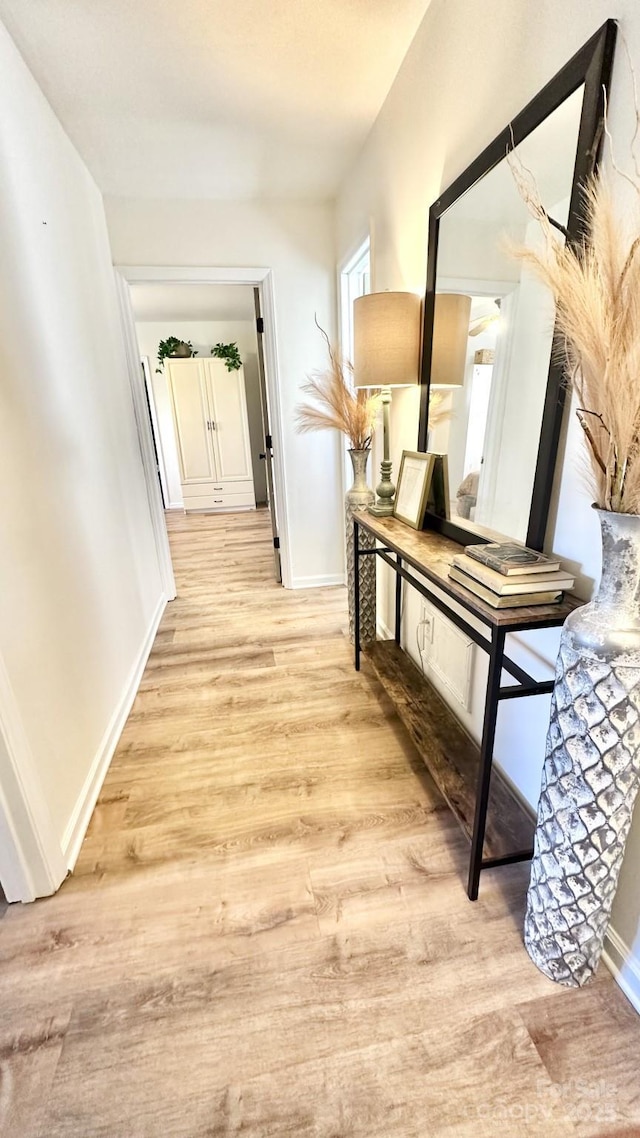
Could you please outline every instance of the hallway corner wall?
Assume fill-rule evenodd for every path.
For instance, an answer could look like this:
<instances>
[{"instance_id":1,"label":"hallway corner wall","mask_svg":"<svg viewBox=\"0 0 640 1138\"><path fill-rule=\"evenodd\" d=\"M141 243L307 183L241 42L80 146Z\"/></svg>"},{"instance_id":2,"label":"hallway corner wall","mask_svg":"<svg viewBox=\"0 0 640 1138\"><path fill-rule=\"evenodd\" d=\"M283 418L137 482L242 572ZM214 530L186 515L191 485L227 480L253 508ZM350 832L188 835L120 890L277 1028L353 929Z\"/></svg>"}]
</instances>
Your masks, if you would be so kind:
<instances>
[{"instance_id":1,"label":"hallway corner wall","mask_svg":"<svg viewBox=\"0 0 640 1138\"><path fill-rule=\"evenodd\" d=\"M12 714L24 743L12 748L14 770L30 755L31 816L42 820L56 878L73 864L121 726L135 692L132 688L165 604L126 366L104 210L100 192L7 33L0 24L0 446L0 658L8 679ZM10 783L6 747L0 751L0 787Z\"/></svg>"}]
</instances>

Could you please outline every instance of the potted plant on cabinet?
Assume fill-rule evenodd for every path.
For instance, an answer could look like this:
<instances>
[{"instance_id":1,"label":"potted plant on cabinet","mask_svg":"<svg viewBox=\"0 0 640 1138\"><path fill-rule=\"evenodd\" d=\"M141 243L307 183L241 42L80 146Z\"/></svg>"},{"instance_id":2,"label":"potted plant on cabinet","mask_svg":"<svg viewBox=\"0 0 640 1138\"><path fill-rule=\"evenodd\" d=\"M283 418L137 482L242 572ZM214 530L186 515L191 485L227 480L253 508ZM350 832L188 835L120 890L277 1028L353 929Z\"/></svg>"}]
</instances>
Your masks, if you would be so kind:
<instances>
[{"instance_id":1,"label":"potted plant on cabinet","mask_svg":"<svg viewBox=\"0 0 640 1138\"><path fill-rule=\"evenodd\" d=\"M165 358L189 358L198 354L194 350L191 341L184 341L175 336L171 336L159 342L157 357L159 366L156 369L156 373L162 372Z\"/></svg>"},{"instance_id":2,"label":"potted plant on cabinet","mask_svg":"<svg viewBox=\"0 0 640 1138\"><path fill-rule=\"evenodd\" d=\"M239 352L238 345L234 342L227 344L219 342L211 350L211 355L216 358L219 358L225 361L225 366L229 372L242 368L242 361Z\"/></svg>"}]
</instances>

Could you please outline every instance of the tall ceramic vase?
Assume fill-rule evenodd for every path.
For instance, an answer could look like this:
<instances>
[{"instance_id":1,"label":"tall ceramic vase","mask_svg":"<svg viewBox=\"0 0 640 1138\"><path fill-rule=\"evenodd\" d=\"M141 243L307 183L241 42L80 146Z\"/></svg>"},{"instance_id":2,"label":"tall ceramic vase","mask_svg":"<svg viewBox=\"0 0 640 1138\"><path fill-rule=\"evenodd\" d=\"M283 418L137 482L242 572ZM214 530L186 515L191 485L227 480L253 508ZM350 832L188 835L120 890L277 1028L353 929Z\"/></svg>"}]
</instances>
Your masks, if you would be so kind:
<instances>
[{"instance_id":1,"label":"tall ceramic vase","mask_svg":"<svg viewBox=\"0 0 640 1138\"><path fill-rule=\"evenodd\" d=\"M350 449L349 453L353 467L354 481L352 486L345 496L345 518L347 565L347 580L349 611L349 624L351 641L354 641L355 620L353 588L355 565L353 515L364 510L375 501L375 494L369 487L366 480L367 463L370 453L370 449L358 450ZM360 644L370 643L376 639L376 568L374 555L360 558ZM375 540L361 529L360 534L360 548L374 548Z\"/></svg>"},{"instance_id":2,"label":"tall ceramic vase","mask_svg":"<svg viewBox=\"0 0 640 1138\"><path fill-rule=\"evenodd\" d=\"M550 978L568 986L581 986L594 974L601 955L640 779L640 517L599 511L603 544L603 572L595 600L570 614L562 632L551 711L525 921L525 944L534 963Z\"/></svg>"}]
</instances>

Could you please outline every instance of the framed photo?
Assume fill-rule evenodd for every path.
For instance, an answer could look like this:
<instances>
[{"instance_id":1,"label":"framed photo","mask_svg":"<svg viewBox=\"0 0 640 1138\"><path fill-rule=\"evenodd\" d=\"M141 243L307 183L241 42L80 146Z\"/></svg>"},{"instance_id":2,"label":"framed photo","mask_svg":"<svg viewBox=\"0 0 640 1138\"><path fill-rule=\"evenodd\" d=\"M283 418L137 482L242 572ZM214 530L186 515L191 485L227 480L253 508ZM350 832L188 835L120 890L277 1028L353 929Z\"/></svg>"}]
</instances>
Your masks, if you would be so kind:
<instances>
[{"instance_id":1,"label":"framed photo","mask_svg":"<svg viewBox=\"0 0 640 1138\"><path fill-rule=\"evenodd\" d=\"M422 452L403 451L400 467L393 511L394 516L415 529L421 529L423 522L435 464L435 455Z\"/></svg>"}]
</instances>

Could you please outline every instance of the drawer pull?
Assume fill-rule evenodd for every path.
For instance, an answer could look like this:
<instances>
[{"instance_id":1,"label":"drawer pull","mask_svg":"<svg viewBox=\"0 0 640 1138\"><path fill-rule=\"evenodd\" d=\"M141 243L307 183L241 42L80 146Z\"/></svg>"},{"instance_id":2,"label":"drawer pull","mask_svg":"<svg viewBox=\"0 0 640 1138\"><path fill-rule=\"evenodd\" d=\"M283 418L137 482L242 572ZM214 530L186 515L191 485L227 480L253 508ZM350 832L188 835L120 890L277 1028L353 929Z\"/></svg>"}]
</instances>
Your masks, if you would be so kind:
<instances>
[{"instance_id":1,"label":"drawer pull","mask_svg":"<svg viewBox=\"0 0 640 1138\"><path fill-rule=\"evenodd\" d=\"M223 500L221 499L215 499L214 502L214 504L223 504Z\"/></svg>"}]
</instances>

